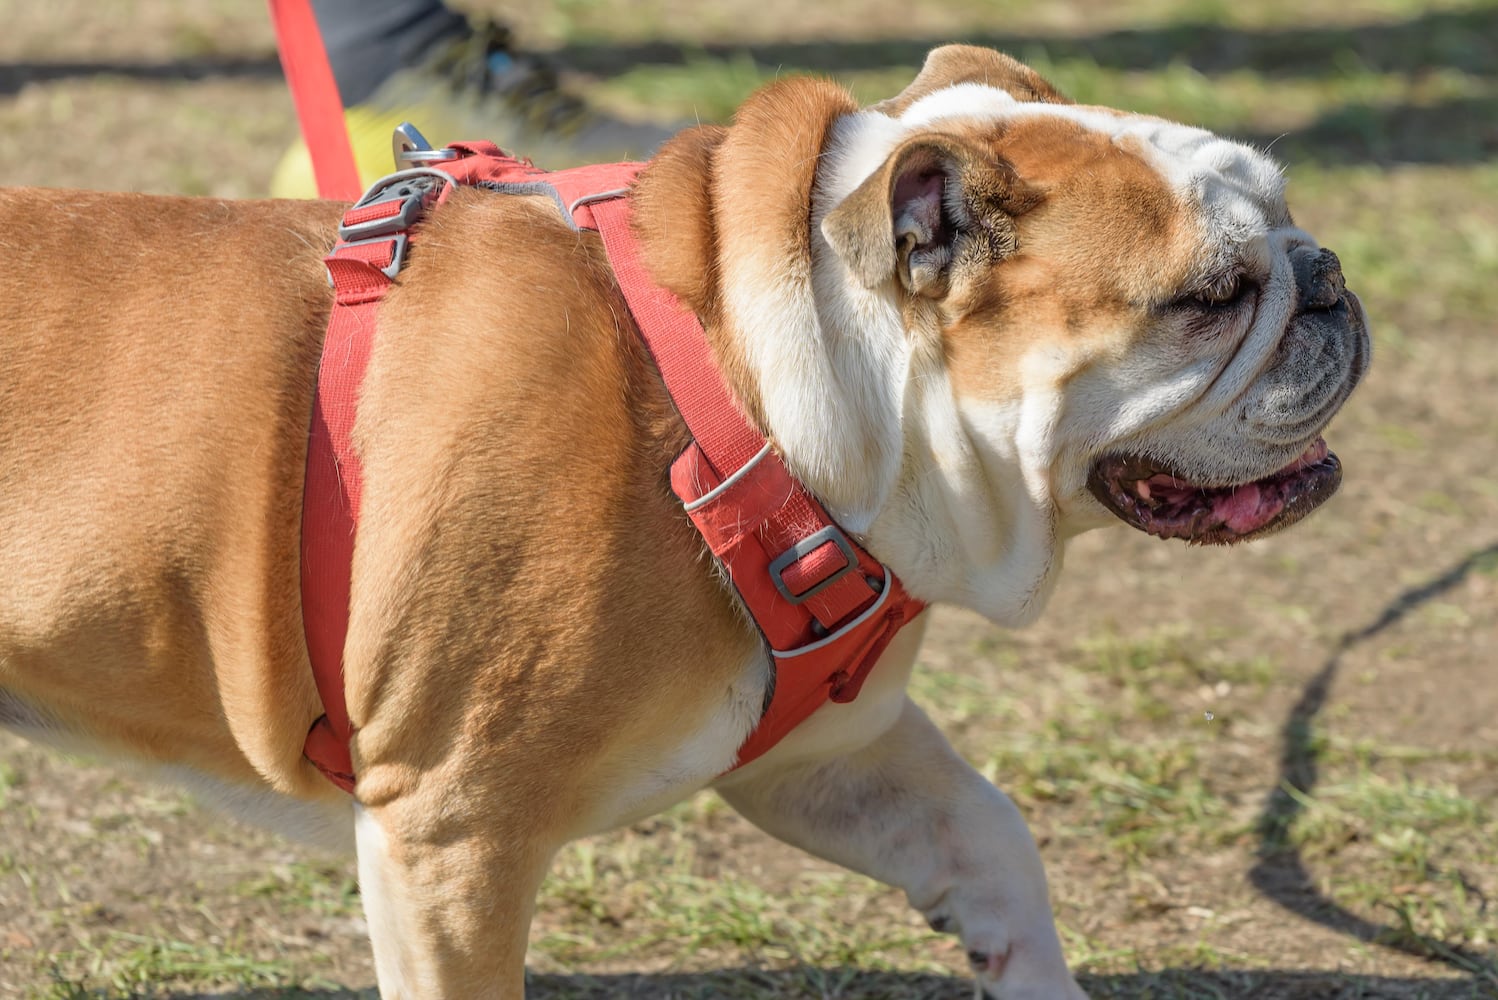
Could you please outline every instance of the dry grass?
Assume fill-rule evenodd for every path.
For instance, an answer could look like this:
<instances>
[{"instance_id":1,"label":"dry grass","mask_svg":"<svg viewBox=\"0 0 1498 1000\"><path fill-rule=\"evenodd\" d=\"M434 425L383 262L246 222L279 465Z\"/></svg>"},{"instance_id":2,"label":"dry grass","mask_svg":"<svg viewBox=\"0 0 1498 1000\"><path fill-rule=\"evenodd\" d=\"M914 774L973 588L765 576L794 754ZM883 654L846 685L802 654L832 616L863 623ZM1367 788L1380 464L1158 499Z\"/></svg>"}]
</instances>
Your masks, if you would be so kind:
<instances>
[{"instance_id":1,"label":"dry grass","mask_svg":"<svg viewBox=\"0 0 1498 1000\"><path fill-rule=\"evenodd\" d=\"M1343 497L1296 531L1237 552L1188 551L1118 530L1080 539L1051 610L1035 628L1007 635L961 613L939 613L914 690L969 758L1015 796L1040 837L1070 958L1095 997L1497 998L1498 690L1493 671L1498 624L1498 345L1491 336L1498 291L1498 8L1482 3L1367 0L1309 11L1304 3L1155 0L912 4L570 0L494 6L579 68L574 81L605 105L665 117L721 117L759 80L799 69L834 72L871 98L903 84L928 40L979 38L1005 42L1081 98L1177 116L1268 143L1288 161L1296 216L1338 254L1374 319L1378 353L1373 374L1333 430L1348 469ZM372 981L351 867L208 816L178 796L0 737L0 996L64 998L229 995L251 998L368 995ZM893 1000L969 997L956 945L927 931L895 893L768 841L707 795L661 817L567 849L544 891L531 947L535 997L808 997ZM260 193L294 128L258 0L0 1L0 180L238 196Z\"/></svg>"}]
</instances>

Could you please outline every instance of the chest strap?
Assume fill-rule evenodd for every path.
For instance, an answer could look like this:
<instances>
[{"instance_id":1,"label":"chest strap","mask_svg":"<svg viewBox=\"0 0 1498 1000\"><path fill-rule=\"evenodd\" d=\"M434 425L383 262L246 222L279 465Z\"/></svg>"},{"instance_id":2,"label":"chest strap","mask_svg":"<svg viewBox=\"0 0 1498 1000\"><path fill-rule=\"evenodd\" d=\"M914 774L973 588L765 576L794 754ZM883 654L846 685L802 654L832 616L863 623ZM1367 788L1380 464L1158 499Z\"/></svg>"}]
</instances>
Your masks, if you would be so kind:
<instances>
[{"instance_id":1,"label":"chest strap","mask_svg":"<svg viewBox=\"0 0 1498 1000\"><path fill-rule=\"evenodd\" d=\"M693 523L722 565L765 640L775 671L773 695L764 716L738 752L736 767L759 757L826 701L850 702L896 631L923 610L892 573L845 534L741 412L719 373L698 319L648 277L632 227L628 187L644 164L605 164L547 173L486 143L461 143L421 157L432 166L403 171L376 182L345 214L336 245L326 260L335 299L321 358L309 446L302 529L302 595L309 657L326 714L312 725L303 752L330 781L351 792L355 777L348 747L352 732L343 694L342 656L347 636L351 565L363 475L352 438L358 396L373 341L379 303L403 265L418 218L446 199L455 184L472 184L502 192L551 195L572 226L599 233L623 297L694 442L672 464L669 481Z\"/></svg>"}]
</instances>

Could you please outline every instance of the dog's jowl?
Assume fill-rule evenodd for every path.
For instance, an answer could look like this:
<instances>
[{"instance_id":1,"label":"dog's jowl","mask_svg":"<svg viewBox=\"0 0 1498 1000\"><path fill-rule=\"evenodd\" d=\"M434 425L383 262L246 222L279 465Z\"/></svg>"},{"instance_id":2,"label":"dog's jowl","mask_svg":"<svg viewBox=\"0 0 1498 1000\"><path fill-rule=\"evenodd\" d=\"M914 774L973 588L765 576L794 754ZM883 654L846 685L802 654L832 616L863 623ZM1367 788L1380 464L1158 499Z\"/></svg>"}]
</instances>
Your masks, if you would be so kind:
<instances>
[{"instance_id":1,"label":"dog's jowl","mask_svg":"<svg viewBox=\"0 0 1498 1000\"><path fill-rule=\"evenodd\" d=\"M1321 434L1368 366L1367 325L1334 255L1291 221L1279 168L1257 150L1157 118L1073 104L1024 66L988 49L939 48L903 94L865 109L830 82L782 79L749 99L728 127L699 126L674 137L632 182L626 202L646 279L697 317L731 405L769 445L702 492L799 483L829 524L770 564L764 594L819 615L816 638L786 650L745 609L671 471L692 440L621 290L611 249L544 190L457 188L427 207L378 306L349 441L361 479L341 663L351 794L329 782L304 753L310 728L330 710L312 675L302 613L302 519L310 420L333 298L324 264L345 206L23 190L0 193L7 256L0 280L0 722L29 736L148 764L263 822L355 848L382 997L520 997L532 899L553 855L567 840L629 822L713 784L748 819L791 844L899 887L934 926L960 936L983 992L997 1000L1079 998L1054 927L1039 853L1016 807L961 759L904 692L924 620L881 634L877 664L823 678L804 719L735 764L803 653L904 601L961 605L1009 627L1042 612L1067 538L1118 522L1163 538L1215 544L1255 539L1306 516L1335 490L1342 472ZM833 578L867 596L835 610Z\"/></svg>"}]
</instances>

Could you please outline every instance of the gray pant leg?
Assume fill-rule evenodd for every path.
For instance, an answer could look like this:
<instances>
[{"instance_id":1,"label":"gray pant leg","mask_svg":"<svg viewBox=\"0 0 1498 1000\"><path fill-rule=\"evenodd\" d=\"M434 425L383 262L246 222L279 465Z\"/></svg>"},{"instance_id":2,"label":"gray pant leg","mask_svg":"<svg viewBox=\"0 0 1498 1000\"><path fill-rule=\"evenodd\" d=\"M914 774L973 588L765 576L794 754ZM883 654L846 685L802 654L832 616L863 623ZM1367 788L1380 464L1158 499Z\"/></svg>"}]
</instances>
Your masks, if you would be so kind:
<instances>
[{"instance_id":1,"label":"gray pant leg","mask_svg":"<svg viewBox=\"0 0 1498 1000\"><path fill-rule=\"evenodd\" d=\"M416 62L433 45L446 38L459 36L468 30L467 19L438 0L313 0L313 8L344 106L353 106L368 97L392 72Z\"/></svg>"}]
</instances>

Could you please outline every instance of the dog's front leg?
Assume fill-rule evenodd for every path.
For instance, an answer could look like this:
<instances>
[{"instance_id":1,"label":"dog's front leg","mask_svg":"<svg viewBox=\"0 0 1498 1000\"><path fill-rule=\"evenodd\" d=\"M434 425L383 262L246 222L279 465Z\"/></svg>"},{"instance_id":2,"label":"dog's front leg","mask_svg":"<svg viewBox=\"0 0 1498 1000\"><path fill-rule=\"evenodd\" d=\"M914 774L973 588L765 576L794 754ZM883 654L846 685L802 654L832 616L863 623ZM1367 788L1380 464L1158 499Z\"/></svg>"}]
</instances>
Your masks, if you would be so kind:
<instances>
[{"instance_id":1,"label":"dog's front leg","mask_svg":"<svg viewBox=\"0 0 1498 1000\"><path fill-rule=\"evenodd\" d=\"M539 849L516 831L506 831L460 818L456 802L432 795L395 800L378 808L356 806L356 845L360 885L382 1000L520 1000L524 995L524 958L535 896L551 858L551 851Z\"/></svg>"},{"instance_id":2,"label":"dog's front leg","mask_svg":"<svg viewBox=\"0 0 1498 1000\"><path fill-rule=\"evenodd\" d=\"M1051 912L1043 867L1034 841L1014 804L963 761L920 709L907 699L893 727L858 751L831 759L802 760L777 766L770 756L719 782L719 791L739 812L766 831L809 852L902 889L935 929L958 933L978 976L979 994L997 1000L1077 1000L1084 997L1066 967Z\"/></svg>"}]
</instances>

